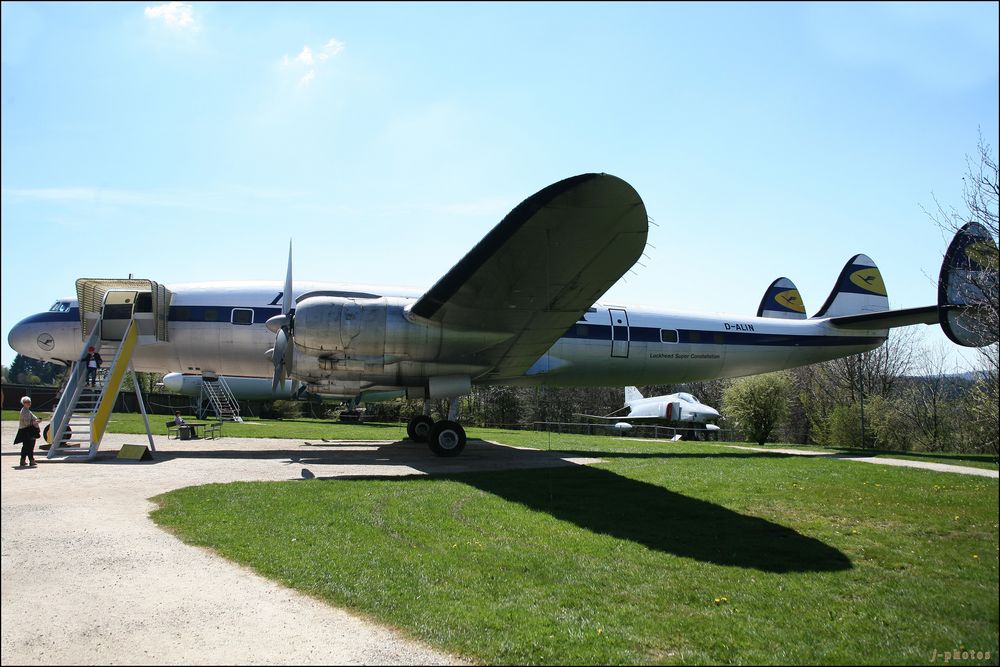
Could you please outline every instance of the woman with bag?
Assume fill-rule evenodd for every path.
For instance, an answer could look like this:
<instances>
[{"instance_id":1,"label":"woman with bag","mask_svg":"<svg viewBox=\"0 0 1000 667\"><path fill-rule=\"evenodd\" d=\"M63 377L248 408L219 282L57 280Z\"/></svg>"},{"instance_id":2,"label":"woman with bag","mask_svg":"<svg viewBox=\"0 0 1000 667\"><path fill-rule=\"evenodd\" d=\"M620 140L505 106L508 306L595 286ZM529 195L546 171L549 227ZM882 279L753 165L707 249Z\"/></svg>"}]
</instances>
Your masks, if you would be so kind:
<instances>
[{"instance_id":1,"label":"woman with bag","mask_svg":"<svg viewBox=\"0 0 1000 667\"><path fill-rule=\"evenodd\" d=\"M20 467L26 467L26 460L31 462L27 466L32 468L37 467L34 458L35 441L40 437L39 420L30 410L31 400L27 395L21 398L22 406L19 419L19 428L14 443L21 443Z\"/></svg>"}]
</instances>

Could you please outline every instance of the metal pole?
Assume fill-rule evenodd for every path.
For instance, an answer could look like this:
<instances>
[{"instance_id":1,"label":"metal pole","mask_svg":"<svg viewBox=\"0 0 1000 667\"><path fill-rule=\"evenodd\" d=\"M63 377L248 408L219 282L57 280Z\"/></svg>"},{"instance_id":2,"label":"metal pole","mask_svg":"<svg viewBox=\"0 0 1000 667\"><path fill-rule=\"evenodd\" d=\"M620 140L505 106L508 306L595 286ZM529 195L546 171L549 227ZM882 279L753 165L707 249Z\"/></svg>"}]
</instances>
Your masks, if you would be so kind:
<instances>
[{"instance_id":1,"label":"metal pole","mask_svg":"<svg viewBox=\"0 0 1000 667\"><path fill-rule=\"evenodd\" d=\"M864 410L864 401L863 378L860 366L860 356L859 358L859 368L858 379L860 403L860 416L861 438L861 447L865 449L865 433Z\"/></svg>"}]
</instances>

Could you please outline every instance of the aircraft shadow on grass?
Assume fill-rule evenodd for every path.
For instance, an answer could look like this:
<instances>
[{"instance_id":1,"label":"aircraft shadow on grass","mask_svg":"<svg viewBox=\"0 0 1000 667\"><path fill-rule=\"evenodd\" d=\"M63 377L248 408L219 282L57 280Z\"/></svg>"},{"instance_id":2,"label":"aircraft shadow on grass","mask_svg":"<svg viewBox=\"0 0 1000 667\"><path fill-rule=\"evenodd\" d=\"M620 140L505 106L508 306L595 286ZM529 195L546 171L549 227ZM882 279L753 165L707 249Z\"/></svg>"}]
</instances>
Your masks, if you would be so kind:
<instances>
[{"instance_id":1,"label":"aircraft shadow on grass","mask_svg":"<svg viewBox=\"0 0 1000 667\"><path fill-rule=\"evenodd\" d=\"M780 454L750 452L662 453L628 453L515 449L472 439L461 458L428 457L424 445L407 441L370 443L309 443L315 450L288 448L232 451L226 450L158 451L147 465L174 459L280 460L304 466L293 479L347 482L360 479L380 479L403 484L427 479L426 475L443 476L596 533L641 544L654 550L713 564L749 568L776 573L841 571L853 568L849 558L839 550L788 527L621 475L603 468L568 463L565 458L751 458L789 456ZM347 475L322 475L326 465L373 466L370 473L363 470ZM408 476L379 475L375 467L406 466L416 472Z\"/></svg>"},{"instance_id":2,"label":"aircraft shadow on grass","mask_svg":"<svg viewBox=\"0 0 1000 667\"><path fill-rule=\"evenodd\" d=\"M717 504L689 497L658 486L619 475L606 469L589 466L563 464L566 457L620 458L752 458L789 456L780 453L721 452L661 454L572 451L517 450L517 469L445 473L448 477L510 501L574 524L585 530L631 541L658 551L710 563L756 569L775 573L837 571L851 570L852 564L846 555L823 542L771 521L738 513ZM482 442L482 447L470 446L461 460L463 466L475 462L477 452L510 449ZM426 470L432 474L441 473L440 460L421 458L435 470ZM399 478L400 483L423 479L417 476ZM309 464L309 457L302 457L300 463Z\"/></svg>"},{"instance_id":3,"label":"aircraft shadow on grass","mask_svg":"<svg viewBox=\"0 0 1000 667\"><path fill-rule=\"evenodd\" d=\"M588 531L634 542L654 550L714 564L750 568L774 573L839 571L852 569L852 564L846 555L823 542L767 520L738 513L717 504L697 499L651 484L619 475L606 469L589 466L572 466L555 468L466 473L449 477L512 502L574 524Z\"/></svg>"}]
</instances>

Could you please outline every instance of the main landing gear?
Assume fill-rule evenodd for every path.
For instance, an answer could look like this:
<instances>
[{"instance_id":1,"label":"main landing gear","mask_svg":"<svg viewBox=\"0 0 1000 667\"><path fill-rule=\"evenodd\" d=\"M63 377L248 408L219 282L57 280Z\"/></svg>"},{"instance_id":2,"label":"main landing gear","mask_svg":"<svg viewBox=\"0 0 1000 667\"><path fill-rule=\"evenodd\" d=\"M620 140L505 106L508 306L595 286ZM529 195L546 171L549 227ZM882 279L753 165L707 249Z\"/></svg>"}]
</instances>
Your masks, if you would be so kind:
<instances>
[{"instance_id":1,"label":"main landing gear","mask_svg":"<svg viewBox=\"0 0 1000 667\"><path fill-rule=\"evenodd\" d=\"M413 417L407 425L407 433L409 438L415 442L427 442L431 450L438 456L447 457L457 456L464 449L466 442L466 435L463 427L456 421L458 398L450 400L448 419L435 422L429 415L430 404L426 400L424 406L424 414Z\"/></svg>"}]
</instances>

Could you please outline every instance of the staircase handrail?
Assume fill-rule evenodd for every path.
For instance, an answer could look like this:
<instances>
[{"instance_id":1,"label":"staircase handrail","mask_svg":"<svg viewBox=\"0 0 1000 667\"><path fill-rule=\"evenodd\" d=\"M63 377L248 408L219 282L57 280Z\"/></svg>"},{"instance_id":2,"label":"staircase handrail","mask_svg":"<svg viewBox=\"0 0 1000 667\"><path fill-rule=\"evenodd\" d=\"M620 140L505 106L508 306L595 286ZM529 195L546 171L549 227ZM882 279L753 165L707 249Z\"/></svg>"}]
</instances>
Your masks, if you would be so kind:
<instances>
[{"instance_id":1,"label":"staircase handrail","mask_svg":"<svg viewBox=\"0 0 1000 667\"><path fill-rule=\"evenodd\" d=\"M68 424L72 415L72 408L77 402L85 384L86 366L78 359L72 365L69 371L69 378L65 386L61 397L50 419L50 447L48 457L51 458L62 441ZM84 346L84 351L99 344L101 332L100 321L93 328Z\"/></svg>"},{"instance_id":2,"label":"staircase handrail","mask_svg":"<svg viewBox=\"0 0 1000 667\"><path fill-rule=\"evenodd\" d=\"M138 340L136 320L130 320L126 332L121 341L121 345L106 380L94 413L91 435L91 446L100 442L106 429L113 406L116 401L127 369Z\"/></svg>"}]
</instances>

